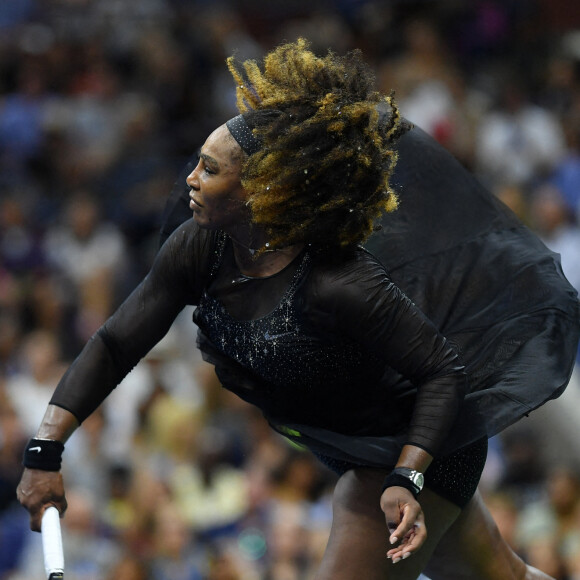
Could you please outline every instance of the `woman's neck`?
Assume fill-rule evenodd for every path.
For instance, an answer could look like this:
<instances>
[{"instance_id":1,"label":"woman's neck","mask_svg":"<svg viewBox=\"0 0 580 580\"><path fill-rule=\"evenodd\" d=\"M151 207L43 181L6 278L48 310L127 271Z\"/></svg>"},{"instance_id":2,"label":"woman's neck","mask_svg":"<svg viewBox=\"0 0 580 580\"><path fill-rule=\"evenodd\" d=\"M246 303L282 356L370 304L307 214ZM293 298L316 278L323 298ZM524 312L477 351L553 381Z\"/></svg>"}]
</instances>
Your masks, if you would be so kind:
<instances>
[{"instance_id":1,"label":"woman's neck","mask_svg":"<svg viewBox=\"0 0 580 580\"><path fill-rule=\"evenodd\" d=\"M305 244L296 244L280 248L269 248L265 242L260 246L253 246L244 243L231 236L232 241L234 257L236 263L241 273L247 276L256 277L265 277L273 275L279 272L292 262L296 256L300 253ZM257 250L263 246L266 248L260 253Z\"/></svg>"},{"instance_id":2,"label":"woman's neck","mask_svg":"<svg viewBox=\"0 0 580 580\"><path fill-rule=\"evenodd\" d=\"M304 244L297 244L274 250L268 251L258 255L247 248L241 246L232 239L234 256L237 265L241 273L247 276L254 277L265 277L273 275L281 271L292 262L297 255L302 251Z\"/></svg>"},{"instance_id":3,"label":"woman's neck","mask_svg":"<svg viewBox=\"0 0 580 580\"><path fill-rule=\"evenodd\" d=\"M295 244L280 248L271 248L265 231L253 224L238 226L235 230L227 232L232 241L235 261L241 273L247 276L256 277L265 277L273 275L284 269L303 249L304 244Z\"/></svg>"}]
</instances>

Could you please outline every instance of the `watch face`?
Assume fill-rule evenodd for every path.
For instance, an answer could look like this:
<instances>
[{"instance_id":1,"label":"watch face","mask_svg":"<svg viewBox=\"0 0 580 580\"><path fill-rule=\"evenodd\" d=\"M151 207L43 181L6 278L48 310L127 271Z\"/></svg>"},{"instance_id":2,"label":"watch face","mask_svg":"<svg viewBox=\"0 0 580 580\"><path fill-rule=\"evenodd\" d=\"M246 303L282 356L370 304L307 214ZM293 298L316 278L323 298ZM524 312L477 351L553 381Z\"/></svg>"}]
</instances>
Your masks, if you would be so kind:
<instances>
[{"instance_id":1,"label":"watch face","mask_svg":"<svg viewBox=\"0 0 580 580\"><path fill-rule=\"evenodd\" d=\"M415 477L415 483L418 487L422 489L424 484L424 477L422 473L417 473Z\"/></svg>"}]
</instances>

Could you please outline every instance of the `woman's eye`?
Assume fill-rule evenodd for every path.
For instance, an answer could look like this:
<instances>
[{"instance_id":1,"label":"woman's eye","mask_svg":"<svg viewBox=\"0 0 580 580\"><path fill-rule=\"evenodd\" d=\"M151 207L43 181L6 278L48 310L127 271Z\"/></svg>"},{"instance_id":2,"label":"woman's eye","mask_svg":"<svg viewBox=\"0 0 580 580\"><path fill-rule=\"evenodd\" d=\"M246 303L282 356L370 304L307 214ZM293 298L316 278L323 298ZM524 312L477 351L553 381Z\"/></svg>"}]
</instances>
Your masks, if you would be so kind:
<instances>
[{"instance_id":1,"label":"woman's eye","mask_svg":"<svg viewBox=\"0 0 580 580\"><path fill-rule=\"evenodd\" d=\"M204 169L205 173L212 175L215 174L215 171L214 171L210 168L208 166L204 166Z\"/></svg>"}]
</instances>

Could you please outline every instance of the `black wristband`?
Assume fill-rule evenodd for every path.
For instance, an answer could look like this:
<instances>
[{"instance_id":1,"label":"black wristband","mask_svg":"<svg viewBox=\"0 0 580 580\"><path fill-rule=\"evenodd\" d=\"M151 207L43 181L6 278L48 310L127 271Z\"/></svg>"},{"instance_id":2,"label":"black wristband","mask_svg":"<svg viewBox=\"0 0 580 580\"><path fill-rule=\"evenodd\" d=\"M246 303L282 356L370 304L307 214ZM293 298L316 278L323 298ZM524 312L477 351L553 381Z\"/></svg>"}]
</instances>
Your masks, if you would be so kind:
<instances>
[{"instance_id":1,"label":"black wristband","mask_svg":"<svg viewBox=\"0 0 580 580\"><path fill-rule=\"evenodd\" d=\"M382 492L383 492L389 487L397 486L402 487L410 491L414 497L416 499L421 489L416 485L407 477L395 472L391 472L385 479L383 483Z\"/></svg>"},{"instance_id":2,"label":"black wristband","mask_svg":"<svg viewBox=\"0 0 580 580\"><path fill-rule=\"evenodd\" d=\"M28 443L24 452L23 459L23 466L30 469L35 469L47 471L60 471L62 460L62 454L64 450L64 444L56 440L49 440L32 438Z\"/></svg>"}]
</instances>

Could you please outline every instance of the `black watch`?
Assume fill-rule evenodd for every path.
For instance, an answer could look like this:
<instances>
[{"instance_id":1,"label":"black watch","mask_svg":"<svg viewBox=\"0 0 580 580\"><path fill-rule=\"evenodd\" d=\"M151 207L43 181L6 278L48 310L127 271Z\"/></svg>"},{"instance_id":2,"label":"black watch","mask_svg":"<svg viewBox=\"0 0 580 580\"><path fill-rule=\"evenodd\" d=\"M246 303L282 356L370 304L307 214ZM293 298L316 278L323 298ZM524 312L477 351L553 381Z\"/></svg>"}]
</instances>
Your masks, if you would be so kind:
<instances>
[{"instance_id":1,"label":"black watch","mask_svg":"<svg viewBox=\"0 0 580 580\"><path fill-rule=\"evenodd\" d=\"M416 497L423 488L424 484L424 475L420 472L416 470L404 467L397 467L385 478L383 486L383 492L387 487L396 486L404 487L410 491Z\"/></svg>"},{"instance_id":2,"label":"black watch","mask_svg":"<svg viewBox=\"0 0 580 580\"><path fill-rule=\"evenodd\" d=\"M424 483L424 477L423 473L413 469L402 467L398 467L393 470L393 472L408 478L411 482L417 489L417 493L423 489Z\"/></svg>"}]
</instances>

